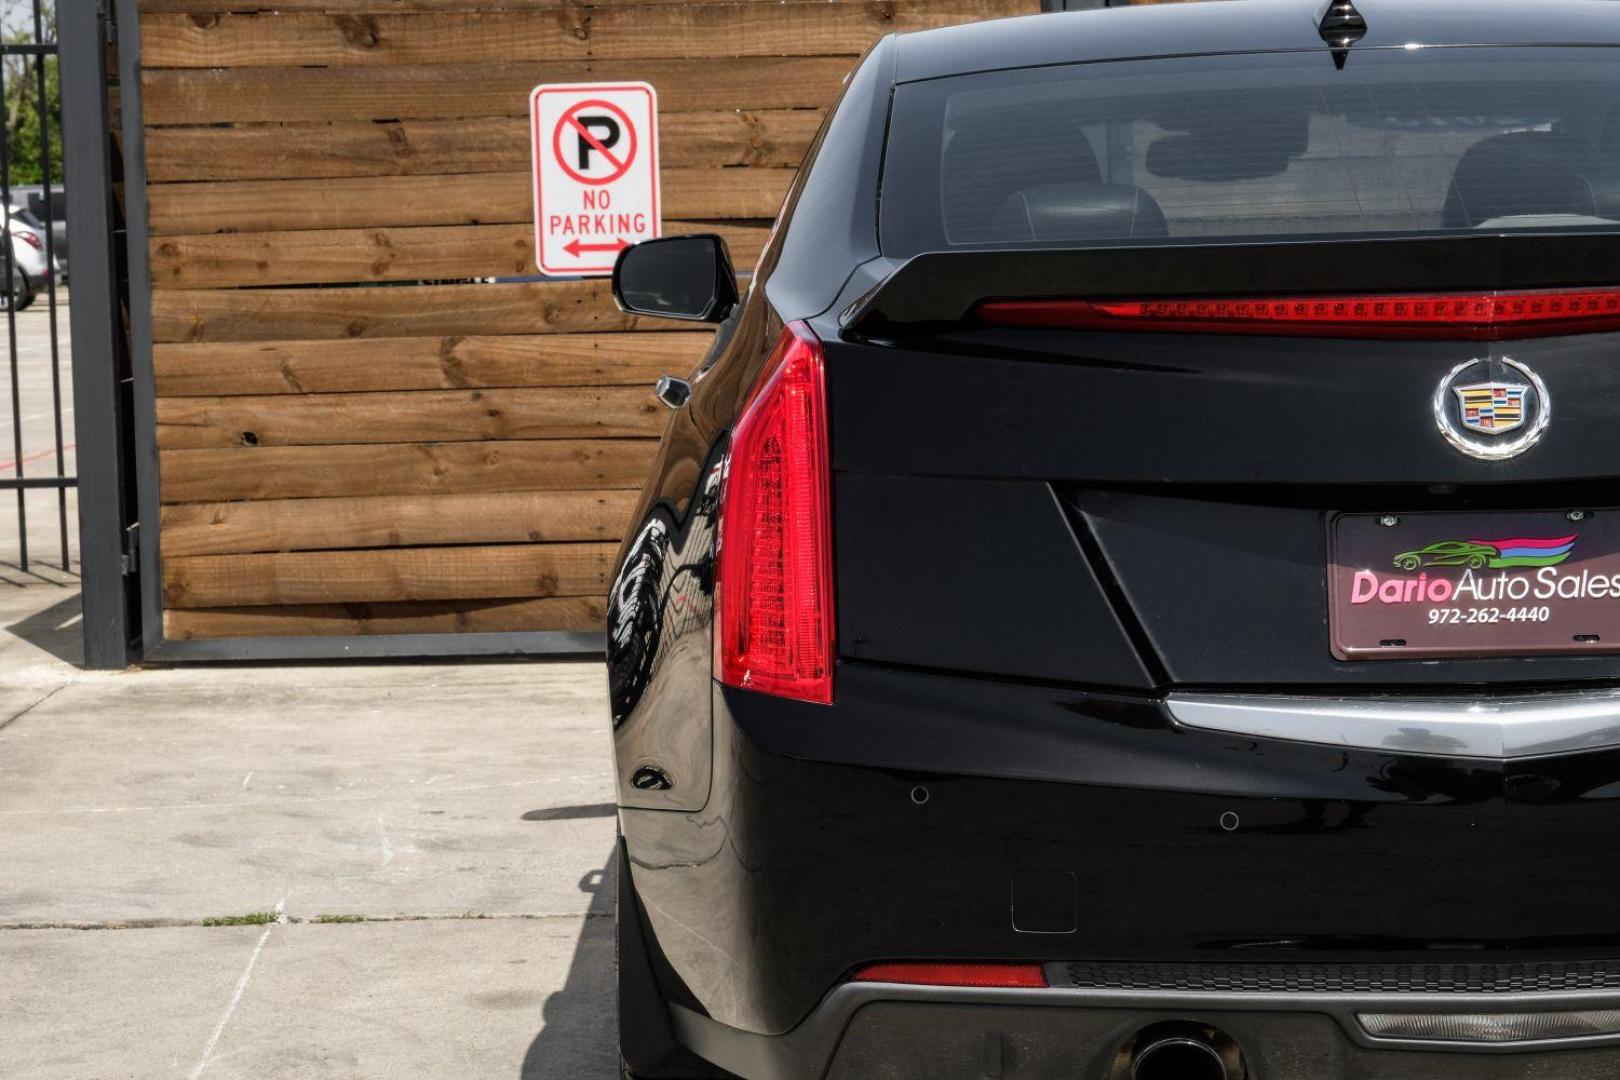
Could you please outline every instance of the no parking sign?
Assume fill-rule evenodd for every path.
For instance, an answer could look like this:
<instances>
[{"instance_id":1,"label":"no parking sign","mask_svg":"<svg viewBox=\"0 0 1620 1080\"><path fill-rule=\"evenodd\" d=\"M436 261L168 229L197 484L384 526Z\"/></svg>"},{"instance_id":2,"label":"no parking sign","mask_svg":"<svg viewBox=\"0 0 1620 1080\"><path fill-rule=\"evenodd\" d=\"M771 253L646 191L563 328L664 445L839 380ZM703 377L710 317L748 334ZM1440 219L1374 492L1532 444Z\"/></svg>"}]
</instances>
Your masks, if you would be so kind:
<instances>
[{"instance_id":1,"label":"no parking sign","mask_svg":"<svg viewBox=\"0 0 1620 1080\"><path fill-rule=\"evenodd\" d=\"M551 84L537 86L531 97L537 263L543 273L565 275L598 275L610 273L618 252L625 246L658 236L661 232L656 93L647 83Z\"/></svg>"}]
</instances>

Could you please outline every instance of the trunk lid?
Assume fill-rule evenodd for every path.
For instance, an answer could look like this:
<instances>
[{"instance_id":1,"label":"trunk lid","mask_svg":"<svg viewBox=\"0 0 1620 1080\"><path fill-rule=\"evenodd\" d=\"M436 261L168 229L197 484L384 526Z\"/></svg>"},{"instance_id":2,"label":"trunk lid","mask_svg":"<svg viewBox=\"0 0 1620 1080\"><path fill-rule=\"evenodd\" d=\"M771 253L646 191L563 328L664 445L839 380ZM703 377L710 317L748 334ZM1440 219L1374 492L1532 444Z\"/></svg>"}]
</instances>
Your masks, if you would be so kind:
<instances>
[{"instance_id":1,"label":"trunk lid","mask_svg":"<svg viewBox=\"0 0 1620 1080\"><path fill-rule=\"evenodd\" d=\"M1579 511L1594 516L1619 505L1620 333L1592 333L1499 340L1385 340L1208 333L1150 333L986 325L972 313L989 297L1214 296L1213 282L1244 281L1249 295L1586 287L1620 280L1616 238L1484 238L1277 248L1018 253L1016 272L998 252L918 257L851 310L840 337L827 328L841 652L848 659L1105 687L1472 686L1615 678L1620 661L1592 642L1583 656L1338 659L1329 630L1329 537L1336 515L1463 512ZM1554 418L1533 450L1502 461L1477 460L1447 441L1436 419L1437 394L1456 370L1475 361L1488 373L1509 359L1536 373Z\"/></svg>"}]
</instances>

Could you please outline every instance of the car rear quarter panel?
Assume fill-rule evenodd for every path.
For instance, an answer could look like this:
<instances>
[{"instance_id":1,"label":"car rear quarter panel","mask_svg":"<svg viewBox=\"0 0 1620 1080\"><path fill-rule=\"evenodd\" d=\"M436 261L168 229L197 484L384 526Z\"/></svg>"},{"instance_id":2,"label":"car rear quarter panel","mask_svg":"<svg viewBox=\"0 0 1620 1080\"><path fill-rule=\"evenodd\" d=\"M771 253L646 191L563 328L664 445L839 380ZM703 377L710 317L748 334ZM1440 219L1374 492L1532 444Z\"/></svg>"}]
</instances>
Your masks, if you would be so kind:
<instances>
[{"instance_id":1,"label":"car rear quarter panel","mask_svg":"<svg viewBox=\"0 0 1620 1080\"><path fill-rule=\"evenodd\" d=\"M650 479L621 552L609 596L607 656L620 805L672 810L697 810L709 797L712 749L709 689L711 679L715 529L726 434L740 401L768 351L774 320L756 298L737 313L734 324L724 328L709 356L691 376L693 394L685 407L674 411L664 433ZM649 788L633 782L641 771L659 781Z\"/></svg>"},{"instance_id":2,"label":"car rear quarter panel","mask_svg":"<svg viewBox=\"0 0 1620 1080\"><path fill-rule=\"evenodd\" d=\"M829 307L857 264L876 255L876 190L892 50L892 39L883 39L863 60L810 150L738 311L721 327L713 347L690 378L694 391L686 406L673 412L619 558L609 598L608 660L620 803L624 806L689 811L702 807L710 795L712 628L715 531L722 463L727 435L787 320L809 318ZM665 778L654 787L638 787L632 780L645 768Z\"/></svg>"}]
</instances>

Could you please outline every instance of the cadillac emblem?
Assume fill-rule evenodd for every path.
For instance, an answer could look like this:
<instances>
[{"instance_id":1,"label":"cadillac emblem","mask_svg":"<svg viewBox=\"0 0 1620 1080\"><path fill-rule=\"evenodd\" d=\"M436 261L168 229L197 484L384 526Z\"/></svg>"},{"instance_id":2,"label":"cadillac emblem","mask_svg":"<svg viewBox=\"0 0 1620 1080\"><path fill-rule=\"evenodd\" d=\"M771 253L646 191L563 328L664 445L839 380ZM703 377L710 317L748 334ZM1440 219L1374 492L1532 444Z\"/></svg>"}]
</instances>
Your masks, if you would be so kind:
<instances>
[{"instance_id":1,"label":"cadillac emblem","mask_svg":"<svg viewBox=\"0 0 1620 1080\"><path fill-rule=\"evenodd\" d=\"M1441 382L1434 395L1433 410L1440 431L1451 444L1465 454L1483 460L1504 460L1526 452L1541 439L1551 418L1551 404L1543 380L1525 365L1508 358L1483 358L1469 361L1454 368Z\"/></svg>"}]
</instances>

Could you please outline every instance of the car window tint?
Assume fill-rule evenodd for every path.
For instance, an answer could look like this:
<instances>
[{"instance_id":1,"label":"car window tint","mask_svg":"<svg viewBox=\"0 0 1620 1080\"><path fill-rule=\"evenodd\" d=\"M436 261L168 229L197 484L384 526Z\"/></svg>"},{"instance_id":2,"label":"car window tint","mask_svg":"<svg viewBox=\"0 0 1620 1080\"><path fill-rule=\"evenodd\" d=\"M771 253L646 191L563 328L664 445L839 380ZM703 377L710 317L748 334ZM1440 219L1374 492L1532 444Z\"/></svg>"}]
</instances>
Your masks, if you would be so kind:
<instances>
[{"instance_id":1,"label":"car window tint","mask_svg":"<svg viewBox=\"0 0 1620 1080\"><path fill-rule=\"evenodd\" d=\"M1326 52L1117 62L985 73L903 85L897 89L884 173L881 221L884 252L893 256L961 246L1091 246L1157 242L1499 230L1620 228L1620 72L1605 48L1386 50L1353 51L1341 72Z\"/></svg>"}]
</instances>

